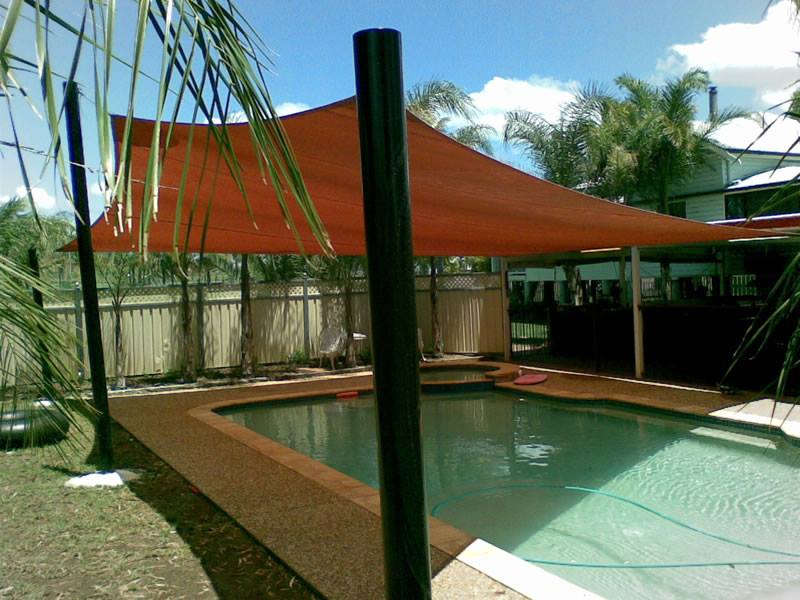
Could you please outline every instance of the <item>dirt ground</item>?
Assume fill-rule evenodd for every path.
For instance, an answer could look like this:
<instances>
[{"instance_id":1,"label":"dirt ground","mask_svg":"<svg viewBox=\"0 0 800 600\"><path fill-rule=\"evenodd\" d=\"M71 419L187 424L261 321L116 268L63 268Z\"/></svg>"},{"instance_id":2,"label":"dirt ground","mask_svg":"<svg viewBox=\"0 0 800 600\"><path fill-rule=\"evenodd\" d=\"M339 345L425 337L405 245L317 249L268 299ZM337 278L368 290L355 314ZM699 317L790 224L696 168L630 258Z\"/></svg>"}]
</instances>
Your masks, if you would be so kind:
<instances>
[{"instance_id":1,"label":"dirt ground","mask_svg":"<svg viewBox=\"0 0 800 600\"><path fill-rule=\"evenodd\" d=\"M114 426L115 465L139 472L142 477L119 489L69 489L62 484L73 475L92 471L89 439L70 433L71 446L63 442L57 447L0 453L0 599L77 598L193 598L267 598L306 599L319 597L216 506L199 493L165 463L131 437L124 429Z\"/></svg>"}]
</instances>

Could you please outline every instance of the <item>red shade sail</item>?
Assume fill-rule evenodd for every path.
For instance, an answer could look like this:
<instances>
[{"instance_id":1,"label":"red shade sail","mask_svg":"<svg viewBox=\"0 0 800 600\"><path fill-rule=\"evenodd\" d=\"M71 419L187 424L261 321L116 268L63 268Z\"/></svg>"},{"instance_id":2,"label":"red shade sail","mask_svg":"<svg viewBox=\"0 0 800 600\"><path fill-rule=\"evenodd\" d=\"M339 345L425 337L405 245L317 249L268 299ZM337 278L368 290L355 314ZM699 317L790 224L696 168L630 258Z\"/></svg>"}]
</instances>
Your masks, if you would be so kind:
<instances>
[{"instance_id":1,"label":"red shade sail","mask_svg":"<svg viewBox=\"0 0 800 600\"><path fill-rule=\"evenodd\" d=\"M755 230L705 224L644 211L590 196L539 179L465 147L408 114L408 132L414 253L419 256L511 256L556 253L596 248L684 244L763 236ZM219 155L213 137L203 170L203 156L208 125L196 126L182 220L184 237L189 208L196 193L198 201L187 248L198 252L209 199L213 197L204 250L211 253L299 253L298 245L283 221L272 187L262 180L246 124L229 126L255 218L255 228L243 197ZM354 98L282 118L309 192L339 255L365 254L358 125ZM152 223L148 246L154 252L172 252L174 217L190 125L177 125L165 157L159 197L158 222ZM94 249L99 252L136 250L138 242L138 214L144 185L134 182L134 230L115 236L113 227L101 219L93 226ZM146 171L153 121L136 120L133 126L133 179L142 181ZM321 253L298 208L291 209L307 253ZM118 145L125 120L119 116L113 121Z\"/></svg>"}]
</instances>

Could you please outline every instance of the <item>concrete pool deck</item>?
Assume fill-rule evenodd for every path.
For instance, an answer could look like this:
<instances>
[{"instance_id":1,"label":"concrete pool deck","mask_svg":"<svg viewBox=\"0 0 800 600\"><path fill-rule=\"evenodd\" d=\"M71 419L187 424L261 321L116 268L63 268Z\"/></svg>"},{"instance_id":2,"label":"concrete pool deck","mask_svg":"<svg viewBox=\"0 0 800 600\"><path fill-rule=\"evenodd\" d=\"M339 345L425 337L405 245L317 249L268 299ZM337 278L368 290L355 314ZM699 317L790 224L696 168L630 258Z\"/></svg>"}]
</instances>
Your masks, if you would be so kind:
<instances>
[{"instance_id":1,"label":"concrete pool deck","mask_svg":"<svg viewBox=\"0 0 800 600\"><path fill-rule=\"evenodd\" d=\"M270 382L223 388L197 389L111 397L112 417L231 516L322 595L332 598L363 599L384 597L379 492L216 414L214 410L225 406L300 397L332 395L344 391L370 391L371 374L359 374L289 382ZM651 384L595 376L549 371L548 381L525 390L536 394L587 401L613 401L697 415L705 415L743 403L742 395L730 396L711 391ZM475 538L432 517L430 521L431 558L434 577L434 597L443 600L494 597L514 599L535 596L536 586L504 585L492 577L509 581L469 559L476 554ZM501 380L517 374L517 365L481 362L483 366L502 367ZM520 391L522 387L498 382L499 387ZM578 589L570 597L594 597Z\"/></svg>"}]
</instances>

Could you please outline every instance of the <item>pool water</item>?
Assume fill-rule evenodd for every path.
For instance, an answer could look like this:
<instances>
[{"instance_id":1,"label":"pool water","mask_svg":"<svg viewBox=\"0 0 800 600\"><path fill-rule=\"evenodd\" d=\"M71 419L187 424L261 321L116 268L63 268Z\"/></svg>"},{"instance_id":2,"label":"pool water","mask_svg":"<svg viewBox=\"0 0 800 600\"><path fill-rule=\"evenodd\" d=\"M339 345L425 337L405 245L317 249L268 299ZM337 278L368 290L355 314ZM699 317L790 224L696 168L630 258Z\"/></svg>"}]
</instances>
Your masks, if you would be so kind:
<instances>
[{"instance_id":1,"label":"pool water","mask_svg":"<svg viewBox=\"0 0 800 600\"><path fill-rule=\"evenodd\" d=\"M525 559L584 566L542 565L547 570L609 599L644 598L707 599L762 597L767 591L800 585L800 564L740 564L747 562L800 562L800 449L777 437L681 419L619 409L583 407L496 391L423 395L423 440L429 510L441 519ZM372 486L378 487L374 403L372 395L352 400L319 399L236 408L225 413L231 419ZM725 563L719 566L653 568L657 565L694 564ZM766 552L763 548L790 553Z\"/></svg>"},{"instance_id":2,"label":"pool water","mask_svg":"<svg viewBox=\"0 0 800 600\"><path fill-rule=\"evenodd\" d=\"M470 368L424 368L420 370L420 378L422 383L443 382L475 382L487 380L486 369Z\"/></svg>"}]
</instances>

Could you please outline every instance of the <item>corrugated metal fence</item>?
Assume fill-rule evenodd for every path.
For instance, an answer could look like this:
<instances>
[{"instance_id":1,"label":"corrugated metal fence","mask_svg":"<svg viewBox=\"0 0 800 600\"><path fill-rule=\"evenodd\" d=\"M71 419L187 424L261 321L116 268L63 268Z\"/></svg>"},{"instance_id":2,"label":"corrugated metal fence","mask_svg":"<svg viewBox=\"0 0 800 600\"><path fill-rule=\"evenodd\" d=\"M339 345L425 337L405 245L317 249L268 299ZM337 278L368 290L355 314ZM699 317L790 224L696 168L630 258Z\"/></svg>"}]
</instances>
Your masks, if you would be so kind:
<instances>
[{"instance_id":1,"label":"corrugated metal fence","mask_svg":"<svg viewBox=\"0 0 800 600\"><path fill-rule=\"evenodd\" d=\"M343 326L344 320L342 295L331 284L309 280L271 284L253 283L251 287L255 346L258 363L284 362L292 352L305 352L314 357L320 331L327 326ZM135 289L127 297L122 308L122 330L126 376L166 373L180 369L182 352L181 346L179 286ZM445 351L472 353L502 353L501 293L498 274L441 275L438 280L440 313ZM233 367L240 363L240 304L238 284L198 284L192 286L193 322L196 348L203 347L205 368ZM114 321L110 295L106 289L99 293L106 369L109 376L115 373ZM64 324L66 330L75 331L77 314L82 322L78 290L74 293L62 292L59 303L47 306ZM417 282L417 319L427 345L431 343L431 321L428 277L418 277ZM353 297L356 331L369 335L369 316L365 282L358 280ZM196 304L197 285L201 285L204 298L202 337L198 335ZM308 349L305 342L304 306L308 315ZM85 356L86 341L84 332L82 344L78 344L78 356Z\"/></svg>"}]
</instances>

